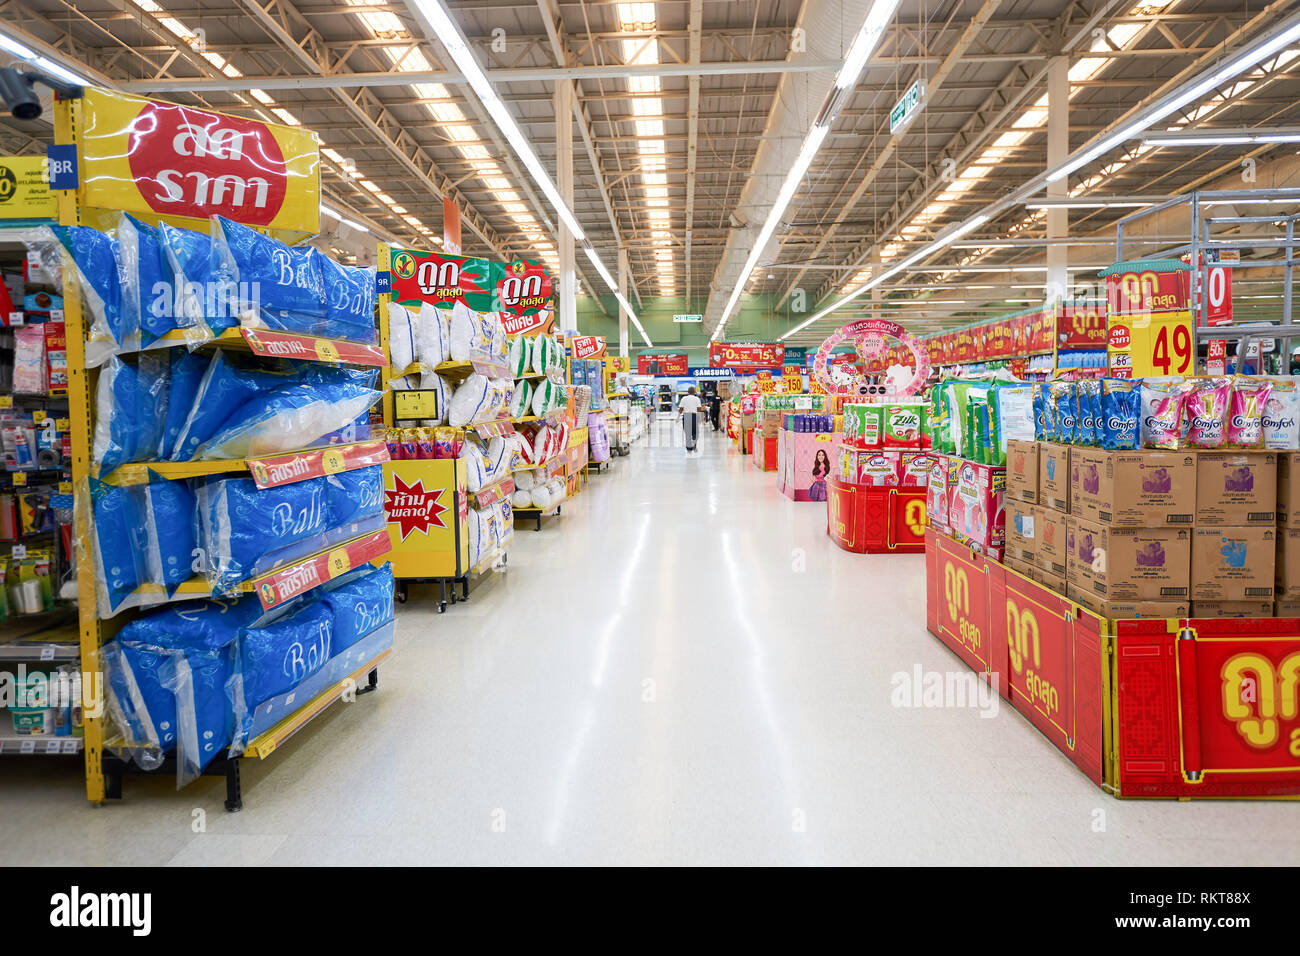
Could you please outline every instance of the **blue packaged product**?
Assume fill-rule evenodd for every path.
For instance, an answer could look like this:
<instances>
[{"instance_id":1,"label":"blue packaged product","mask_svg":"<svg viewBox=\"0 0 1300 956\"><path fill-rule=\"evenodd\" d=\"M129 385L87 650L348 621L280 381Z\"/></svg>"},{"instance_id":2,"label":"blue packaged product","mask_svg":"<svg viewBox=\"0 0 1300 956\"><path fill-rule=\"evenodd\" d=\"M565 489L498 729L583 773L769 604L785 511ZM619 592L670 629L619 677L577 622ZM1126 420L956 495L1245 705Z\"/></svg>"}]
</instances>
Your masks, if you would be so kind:
<instances>
[{"instance_id":1,"label":"blue packaged product","mask_svg":"<svg viewBox=\"0 0 1300 956\"><path fill-rule=\"evenodd\" d=\"M114 486L91 478L90 483L99 566L99 586L107 606L102 612L114 612L140 586L145 570L138 563L146 551L147 542L137 500L129 487Z\"/></svg>"},{"instance_id":2,"label":"blue packaged product","mask_svg":"<svg viewBox=\"0 0 1300 956\"><path fill-rule=\"evenodd\" d=\"M382 398L383 392L347 384L312 384L299 382L254 395L228 416L217 432L194 452L194 458L200 460L244 458L276 454L312 446L324 436L345 427Z\"/></svg>"},{"instance_id":3,"label":"blue packaged product","mask_svg":"<svg viewBox=\"0 0 1300 956\"><path fill-rule=\"evenodd\" d=\"M325 294L321 264L323 256L311 246L292 247L223 217L215 217L214 249L215 259L214 278L222 285L223 293L237 301L239 311L259 307L263 319L274 328L313 333L325 315Z\"/></svg>"},{"instance_id":4,"label":"blue packaged product","mask_svg":"<svg viewBox=\"0 0 1300 956\"><path fill-rule=\"evenodd\" d=\"M90 291L87 295L89 308L93 315L91 339L106 333L116 348L132 348L138 339L138 323L133 329L125 322L122 284L119 270L117 240L94 228L78 226L65 227L66 244Z\"/></svg>"},{"instance_id":5,"label":"blue packaged product","mask_svg":"<svg viewBox=\"0 0 1300 956\"><path fill-rule=\"evenodd\" d=\"M1049 394L1056 410L1056 427L1057 441L1068 444L1077 442L1077 410L1074 383L1057 381L1049 384Z\"/></svg>"},{"instance_id":6,"label":"blue packaged product","mask_svg":"<svg viewBox=\"0 0 1300 956\"><path fill-rule=\"evenodd\" d=\"M1102 447L1108 450L1136 450L1140 445L1141 397L1141 379L1103 378L1100 382L1101 425L1099 432Z\"/></svg>"},{"instance_id":7,"label":"blue packaged product","mask_svg":"<svg viewBox=\"0 0 1300 956\"><path fill-rule=\"evenodd\" d=\"M1099 408L1099 383L1095 380L1084 380L1075 384L1076 406L1077 444L1094 445L1098 444L1097 423Z\"/></svg>"},{"instance_id":8,"label":"blue packaged product","mask_svg":"<svg viewBox=\"0 0 1300 956\"><path fill-rule=\"evenodd\" d=\"M204 374L185 422L171 450L170 461L190 461L200 447L219 431L240 406L257 395L296 380L295 373L276 372L259 369L246 369L236 365L219 349L213 356Z\"/></svg>"},{"instance_id":9,"label":"blue packaged product","mask_svg":"<svg viewBox=\"0 0 1300 956\"><path fill-rule=\"evenodd\" d=\"M350 647L377 628L394 619L394 581L391 563L386 563L378 568L367 568L362 575L331 590L322 596L321 601L330 608L333 618L333 653L336 655Z\"/></svg>"},{"instance_id":10,"label":"blue packaged product","mask_svg":"<svg viewBox=\"0 0 1300 956\"><path fill-rule=\"evenodd\" d=\"M265 625L244 629L240 639L240 668L245 709L250 713L258 704L287 692L321 669L332 655L333 616L330 607L322 601L313 601L285 617Z\"/></svg>"},{"instance_id":11,"label":"blue packaged product","mask_svg":"<svg viewBox=\"0 0 1300 956\"><path fill-rule=\"evenodd\" d=\"M146 516L150 543L149 553L157 559L156 577L160 577L169 597L173 595L179 585L193 576L194 552L197 546L195 530L196 516L196 498L185 481L152 481L144 487L148 511Z\"/></svg>"},{"instance_id":12,"label":"blue packaged product","mask_svg":"<svg viewBox=\"0 0 1300 956\"><path fill-rule=\"evenodd\" d=\"M124 212L119 223L118 236L122 275L123 302L127 326L141 329L141 345L146 345L177 327L173 311L174 296L172 292L170 270L165 261L157 229Z\"/></svg>"},{"instance_id":13,"label":"blue packaged product","mask_svg":"<svg viewBox=\"0 0 1300 956\"><path fill-rule=\"evenodd\" d=\"M1062 441L1059 424L1059 408L1051 389L1051 383L1039 383L1039 388L1041 395L1043 418L1043 432L1045 441Z\"/></svg>"},{"instance_id":14,"label":"blue packaged product","mask_svg":"<svg viewBox=\"0 0 1300 956\"><path fill-rule=\"evenodd\" d=\"M213 335L238 324L234 309L220 300L212 281L212 244L209 236L199 232L174 226L164 222L159 225L159 239L172 284L174 299L173 313L179 325L203 327Z\"/></svg>"},{"instance_id":15,"label":"blue packaged product","mask_svg":"<svg viewBox=\"0 0 1300 956\"><path fill-rule=\"evenodd\" d=\"M115 693L134 702L131 711L148 713L160 739L166 735L180 745L184 760L196 773L230 743L235 726L235 710L229 685L238 665L238 636L262 615L262 609L256 597L250 595L235 601L207 600L178 603L146 614L125 626L114 641L131 670L129 682L120 673L112 681Z\"/></svg>"},{"instance_id":16,"label":"blue packaged product","mask_svg":"<svg viewBox=\"0 0 1300 956\"><path fill-rule=\"evenodd\" d=\"M382 514L384 506L383 470L381 465L374 465L369 467L345 472L322 479L326 484L326 506L330 528L365 520Z\"/></svg>"},{"instance_id":17,"label":"blue packaged product","mask_svg":"<svg viewBox=\"0 0 1300 956\"><path fill-rule=\"evenodd\" d=\"M167 460L175 448L182 430L196 401L200 385L210 363L210 357L200 352L190 352L184 348L171 351L166 417L158 457Z\"/></svg>"},{"instance_id":18,"label":"blue packaged product","mask_svg":"<svg viewBox=\"0 0 1300 956\"><path fill-rule=\"evenodd\" d=\"M96 393L96 419L91 459L97 463L102 473L108 473L123 463L156 458L162 441L167 409L168 381L166 356L154 353L140 354L135 363L126 362L118 356L112 356L101 371Z\"/></svg>"},{"instance_id":19,"label":"blue packaged product","mask_svg":"<svg viewBox=\"0 0 1300 956\"><path fill-rule=\"evenodd\" d=\"M1036 441L1045 441L1050 440L1046 432L1046 419L1045 406L1046 396L1044 387L1040 385L1031 385L1032 390L1032 405L1034 429L1034 437Z\"/></svg>"},{"instance_id":20,"label":"blue packaged product","mask_svg":"<svg viewBox=\"0 0 1300 956\"><path fill-rule=\"evenodd\" d=\"M375 318L376 288L376 271L374 267L354 267L337 263L327 257L322 257L321 262L326 294L326 328L323 334L352 341L373 343L376 337Z\"/></svg>"},{"instance_id":21,"label":"blue packaged product","mask_svg":"<svg viewBox=\"0 0 1300 956\"><path fill-rule=\"evenodd\" d=\"M308 540L318 538L337 523L331 522L325 493L338 476L326 476L260 490L251 478L212 478L197 487L200 544L207 562L207 575L216 593L225 592L253 575L263 557Z\"/></svg>"}]
</instances>

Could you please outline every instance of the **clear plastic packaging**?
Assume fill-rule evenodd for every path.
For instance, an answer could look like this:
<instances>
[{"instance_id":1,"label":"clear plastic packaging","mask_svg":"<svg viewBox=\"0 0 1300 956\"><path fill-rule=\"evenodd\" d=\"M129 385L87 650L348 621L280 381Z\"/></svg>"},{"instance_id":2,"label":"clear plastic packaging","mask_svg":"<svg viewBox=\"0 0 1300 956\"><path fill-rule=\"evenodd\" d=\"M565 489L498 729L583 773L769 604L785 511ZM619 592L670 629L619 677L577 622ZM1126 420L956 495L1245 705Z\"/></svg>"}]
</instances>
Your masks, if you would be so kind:
<instances>
[{"instance_id":1,"label":"clear plastic packaging","mask_svg":"<svg viewBox=\"0 0 1300 956\"><path fill-rule=\"evenodd\" d=\"M320 384L302 382L255 395L229 416L215 435L201 445L194 454L194 460L234 459L276 454L310 446L325 436L346 427L382 398L383 392L346 383Z\"/></svg>"},{"instance_id":2,"label":"clear plastic packaging","mask_svg":"<svg viewBox=\"0 0 1300 956\"><path fill-rule=\"evenodd\" d=\"M144 352L133 363L115 355L110 358L100 374L96 396L96 418L92 450L92 461L102 475L125 463L157 459L162 444L167 415L168 393L168 356L164 353Z\"/></svg>"}]
</instances>

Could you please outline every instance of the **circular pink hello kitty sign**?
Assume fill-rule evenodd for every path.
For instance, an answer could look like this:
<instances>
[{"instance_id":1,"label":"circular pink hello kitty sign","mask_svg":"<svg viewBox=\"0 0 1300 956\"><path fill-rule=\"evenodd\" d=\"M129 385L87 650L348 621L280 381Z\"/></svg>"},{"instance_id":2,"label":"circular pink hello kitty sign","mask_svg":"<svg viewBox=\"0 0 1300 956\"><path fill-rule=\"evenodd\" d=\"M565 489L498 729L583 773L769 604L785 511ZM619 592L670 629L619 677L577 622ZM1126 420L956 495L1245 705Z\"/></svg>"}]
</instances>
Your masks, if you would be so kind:
<instances>
[{"instance_id":1,"label":"circular pink hello kitty sign","mask_svg":"<svg viewBox=\"0 0 1300 956\"><path fill-rule=\"evenodd\" d=\"M882 319L862 319L842 327L826 339L815 353L813 372L828 394L849 396L858 394L859 387L866 384L862 373L845 368L831 369L831 356L834 349L843 343L852 343L862 357L877 357L885 351L885 339L892 338L911 351L916 361L915 369L910 371L910 379L900 380L900 374L890 374L889 383L893 394L900 396L916 394L923 387L930 369L928 351L922 343L896 322ZM902 374L909 374L904 368Z\"/></svg>"}]
</instances>

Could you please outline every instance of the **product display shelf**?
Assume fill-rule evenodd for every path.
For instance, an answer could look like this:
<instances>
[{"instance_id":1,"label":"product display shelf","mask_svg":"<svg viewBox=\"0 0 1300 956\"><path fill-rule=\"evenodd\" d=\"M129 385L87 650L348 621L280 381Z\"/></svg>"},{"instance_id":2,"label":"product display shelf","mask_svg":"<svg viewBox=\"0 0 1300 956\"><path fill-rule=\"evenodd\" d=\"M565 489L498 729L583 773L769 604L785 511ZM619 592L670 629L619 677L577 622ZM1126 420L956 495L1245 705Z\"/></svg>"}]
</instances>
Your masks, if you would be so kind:
<instances>
[{"instance_id":1,"label":"product display shelf","mask_svg":"<svg viewBox=\"0 0 1300 956\"><path fill-rule=\"evenodd\" d=\"M230 348L271 359L293 359L375 367L386 366L385 352L381 346L357 343L317 336L282 332L250 326L244 326L225 330L211 339L199 344L199 348ZM187 344L184 335L178 331L172 331L161 336L145 350L180 346Z\"/></svg>"},{"instance_id":2,"label":"product display shelf","mask_svg":"<svg viewBox=\"0 0 1300 956\"><path fill-rule=\"evenodd\" d=\"M109 484L124 485L148 482L150 473L169 480L194 478L222 474L249 472L261 487L271 487L309 478L367 467L388 460L387 447L383 439L368 439L361 441L320 446L258 457L196 461L137 463L122 465L104 478Z\"/></svg>"},{"instance_id":3,"label":"product display shelf","mask_svg":"<svg viewBox=\"0 0 1300 956\"><path fill-rule=\"evenodd\" d=\"M39 735L18 733L15 729L13 716L9 710L0 708L0 756L74 756L81 753L84 745L83 738L75 736Z\"/></svg>"},{"instance_id":4,"label":"product display shelf","mask_svg":"<svg viewBox=\"0 0 1300 956\"><path fill-rule=\"evenodd\" d=\"M516 520L521 519L535 521L535 531L540 532L543 518L558 517L562 512L562 502L547 510L535 508L516 508L513 513Z\"/></svg>"}]
</instances>

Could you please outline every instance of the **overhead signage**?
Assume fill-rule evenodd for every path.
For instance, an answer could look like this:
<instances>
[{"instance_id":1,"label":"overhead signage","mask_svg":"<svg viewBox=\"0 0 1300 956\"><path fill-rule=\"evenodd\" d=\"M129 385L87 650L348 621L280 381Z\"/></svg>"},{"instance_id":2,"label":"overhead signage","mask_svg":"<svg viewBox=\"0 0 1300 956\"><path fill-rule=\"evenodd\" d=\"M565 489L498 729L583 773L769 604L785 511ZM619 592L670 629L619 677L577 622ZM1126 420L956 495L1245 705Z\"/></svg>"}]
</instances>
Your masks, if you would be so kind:
<instances>
[{"instance_id":1,"label":"overhead signage","mask_svg":"<svg viewBox=\"0 0 1300 956\"><path fill-rule=\"evenodd\" d=\"M574 336L571 340L572 357L576 359L586 359L601 355L606 349L606 339L596 336Z\"/></svg>"},{"instance_id":2,"label":"overhead signage","mask_svg":"<svg viewBox=\"0 0 1300 956\"><path fill-rule=\"evenodd\" d=\"M894 134L909 123L919 110L924 97L925 89L924 82L918 78L911 86L890 112L890 133Z\"/></svg>"},{"instance_id":3,"label":"overhead signage","mask_svg":"<svg viewBox=\"0 0 1300 956\"><path fill-rule=\"evenodd\" d=\"M685 354L660 354L656 355L638 355L638 374L665 377L676 377L687 376L689 369L689 357Z\"/></svg>"},{"instance_id":4,"label":"overhead signage","mask_svg":"<svg viewBox=\"0 0 1300 956\"><path fill-rule=\"evenodd\" d=\"M540 263L520 258L498 268L494 286L495 300L491 311L499 312L508 335L553 330L554 321L551 303L553 284L549 271Z\"/></svg>"},{"instance_id":5,"label":"overhead signage","mask_svg":"<svg viewBox=\"0 0 1300 956\"><path fill-rule=\"evenodd\" d=\"M1056 314L1056 348L1063 350L1086 349L1100 349L1106 347L1106 312L1104 307L1099 305L1063 305Z\"/></svg>"},{"instance_id":6,"label":"overhead signage","mask_svg":"<svg viewBox=\"0 0 1300 956\"><path fill-rule=\"evenodd\" d=\"M728 379L735 376L735 372L731 369L702 367L690 367L688 373L690 377L702 379Z\"/></svg>"},{"instance_id":7,"label":"overhead signage","mask_svg":"<svg viewBox=\"0 0 1300 956\"><path fill-rule=\"evenodd\" d=\"M306 128L272 124L171 103L165 103L88 87L81 99L70 101L79 163L78 206L115 214L120 209L150 219L191 220L194 227L206 230L209 217L217 214L249 226L265 227L284 240L319 233L321 191L318 137Z\"/></svg>"},{"instance_id":8,"label":"overhead signage","mask_svg":"<svg viewBox=\"0 0 1300 956\"><path fill-rule=\"evenodd\" d=\"M784 346L780 344L766 343L711 343L709 347L709 363L711 367L741 369L776 368L782 367L784 363Z\"/></svg>"},{"instance_id":9,"label":"overhead signage","mask_svg":"<svg viewBox=\"0 0 1300 956\"><path fill-rule=\"evenodd\" d=\"M57 214L57 201L48 181L47 170L47 158L42 156L23 156L19 157L0 157L0 219L54 218Z\"/></svg>"},{"instance_id":10,"label":"overhead signage","mask_svg":"<svg viewBox=\"0 0 1300 956\"><path fill-rule=\"evenodd\" d=\"M499 267L486 260L408 249L391 249L389 254L393 302L418 309L422 303L441 308L451 308L459 301L475 312L494 312L494 281Z\"/></svg>"},{"instance_id":11,"label":"overhead signage","mask_svg":"<svg viewBox=\"0 0 1300 956\"><path fill-rule=\"evenodd\" d=\"M673 321L676 323L701 323L704 317L699 314L673 314Z\"/></svg>"}]
</instances>

